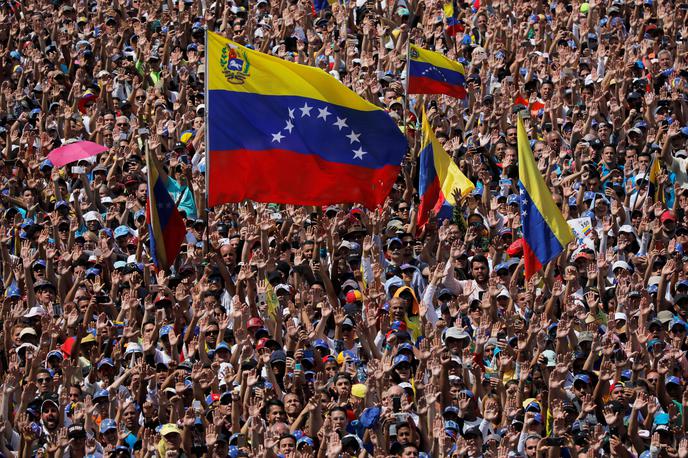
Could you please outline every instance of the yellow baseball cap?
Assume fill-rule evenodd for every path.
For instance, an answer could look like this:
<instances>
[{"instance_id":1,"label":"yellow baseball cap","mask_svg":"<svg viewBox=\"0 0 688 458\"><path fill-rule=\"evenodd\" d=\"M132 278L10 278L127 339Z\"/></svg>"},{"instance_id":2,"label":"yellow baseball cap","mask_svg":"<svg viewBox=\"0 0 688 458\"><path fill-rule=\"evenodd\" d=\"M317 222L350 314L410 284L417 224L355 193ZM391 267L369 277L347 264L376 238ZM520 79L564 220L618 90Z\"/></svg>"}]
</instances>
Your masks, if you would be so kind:
<instances>
[{"instance_id":1,"label":"yellow baseball cap","mask_svg":"<svg viewBox=\"0 0 688 458\"><path fill-rule=\"evenodd\" d=\"M87 333L86 336L82 337L81 341L82 345L84 343L95 342L96 340L94 335L90 333Z\"/></svg>"},{"instance_id":2,"label":"yellow baseball cap","mask_svg":"<svg viewBox=\"0 0 688 458\"><path fill-rule=\"evenodd\" d=\"M363 384L356 384L352 385L351 390L352 395L358 398L363 399L365 398L368 390L367 386Z\"/></svg>"},{"instance_id":3,"label":"yellow baseball cap","mask_svg":"<svg viewBox=\"0 0 688 458\"><path fill-rule=\"evenodd\" d=\"M181 435L181 431L179 427L175 424L171 423L170 423L163 425L161 428L160 433L163 437L167 435L172 433L176 433Z\"/></svg>"}]
</instances>

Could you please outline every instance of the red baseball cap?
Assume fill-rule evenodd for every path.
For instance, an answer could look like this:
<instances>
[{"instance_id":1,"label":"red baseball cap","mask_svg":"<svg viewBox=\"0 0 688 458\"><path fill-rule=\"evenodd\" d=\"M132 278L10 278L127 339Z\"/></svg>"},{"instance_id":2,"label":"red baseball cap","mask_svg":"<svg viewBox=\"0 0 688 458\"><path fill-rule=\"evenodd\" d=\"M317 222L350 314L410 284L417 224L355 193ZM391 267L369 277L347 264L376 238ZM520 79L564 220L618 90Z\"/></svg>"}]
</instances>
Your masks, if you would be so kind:
<instances>
[{"instance_id":1,"label":"red baseball cap","mask_svg":"<svg viewBox=\"0 0 688 458\"><path fill-rule=\"evenodd\" d=\"M671 221L676 222L677 218L673 211L667 210L666 210L661 214L660 219L660 220L663 224L665 221Z\"/></svg>"},{"instance_id":2,"label":"red baseball cap","mask_svg":"<svg viewBox=\"0 0 688 458\"><path fill-rule=\"evenodd\" d=\"M261 328L265 325L262 319L258 317L253 317L248 320L247 327L248 329L255 328Z\"/></svg>"},{"instance_id":3,"label":"red baseball cap","mask_svg":"<svg viewBox=\"0 0 688 458\"><path fill-rule=\"evenodd\" d=\"M264 337L260 339L259 339L256 345L256 350L260 350L265 347L265 346L269 339L270 338Z\"/></svg>"}]
</instances>

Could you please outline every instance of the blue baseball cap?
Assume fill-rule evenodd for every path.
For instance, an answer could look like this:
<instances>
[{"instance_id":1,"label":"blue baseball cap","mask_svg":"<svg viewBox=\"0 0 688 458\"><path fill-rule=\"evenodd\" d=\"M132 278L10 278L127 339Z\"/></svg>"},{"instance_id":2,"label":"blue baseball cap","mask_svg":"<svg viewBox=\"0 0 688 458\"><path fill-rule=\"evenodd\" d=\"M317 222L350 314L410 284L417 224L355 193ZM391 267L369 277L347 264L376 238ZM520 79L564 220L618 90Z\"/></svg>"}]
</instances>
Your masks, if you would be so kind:
<instances>
[{"instance_id":1,"label":"blue baseball cap","mask_svg":"<svg viewBox=\"0 0 688 458\"><path fill-rule=\"evenodd\" d=\"M101 369L103 366L107 366L106 365L114 368L116 366L115 365L112 359L107 357L102 359L101 360L97 365L97 369Z\"/></svg>"},{"instance_id":2,"label":"blue baseball cap","mask_svg":"<svg viewBox=\"0 0 688 458\"><path fill-rule=\"evenodd\" d=\"M21 297L21 292L16 282L12 282L12 283L7 289L4 295L8 298L17 298Z\"/></svg>"},{"instance_id":3,"label":"blue baseball cap","mask_svg":"<svg viewBox=\"0 0 688 458\"><path fill-rule=\"evenodd\" d=\"M447 288L442 288L437 295L438 298L447 297L445 296L455 297L455 295Z\"/></svg>"},{"instance_id":4,"label":"blue baseball cap","mask_svg":"<svg viewBox=\"0 0 688 458\"><path fill-rule=\"evenodd\" d=\"M507 203L508 205L515 204L519 204L520 202L519 195L517 194L512 194L507 197Z\"/></svg>"},{"instance_id":5,"label":"blue baseball cap","mask_svg":"<svg viewBox=\"0 0 688 458\"><path fill-rule=\"evenodd\" d=\"M674 376L670 376L666 378L666 380L665 385L674 384L681 386L681 381L679 377Z\"/></svg>"},{"instance_id":6,"label":"blue baseball cap","mask_svg":"<svg viewBox=\"0 0 688 458\"><path fill-rule=\"evenodd\" d=\"M685 329L688 329L688 326L685 321L684 321L679 318L674 318L671 322L670 329L672 329L676 326L681 326Z\"/></svg>"},{"instance_id":7,"label":"blue baseball cap","mask_svg":"<svg viewBox=\"0 0 688 458\"><path fill-rule=\"evenodd\" d=\"M215 350L216 352L219 350L223 349L231 352L231 348L230 347L226 342L222 341L221 343L216 346Z\"/></svg>"},{"instance_id":8,"label":"blue baseball cap","mask_svg":"<svg viewBox=\"0 0 688 458\"><path fill-rule=\"evenodd\" d=\"M297 450L301 447L306 445L307 446L311 446L309 447L314 448L314 442L310 437L306 436L303 436L297 440L297 442L296 446Z\"/></svg>"},{"instance_id":9,"label":"blue baseball cap","mask_svg":"<svg viewBox=\"0 0 688 458\"><path fill-rule=\"evenodd\" d=\"M407 355L400 354L393 358L393 367L395 367L399 365L405 363L409 363L410 365L410 359Z\"/></svg>"},{"instance_id":10,"label":"blue baseball cap","mask_svg":"<svg viewBox=\"0 0 688 458\"><path fill-rule=\"evenodd\" d=\"M655 346L656 345L664 345L664 342L658 339L651 339L647 344L647 346L648 350Z\"/></svg>"},{"instance_id":11,"label":"blue baseball cap","mask_svg":"<svg viewBox=\"0 0 688 458\"><path fill-rule=\"evenodd\" d=\"M114 231L114 234L115 238L124 237L122 236L127 236L130 234L130 230L128 226L123 225L119 225Z\"/></svg>"},{"instance_id":12,"label":"blue baseball cap","mask_svg":"<svg viewBox=\"0 0 688 458\"><path fill-rule=\"evenodd\" d=\"M313 347L317 349L318 348L326 349L328 352L330 349L330 348L327 342L323 339L315 339L313 343Z\"/></svg>"},{"instance_id":13,"label":"blue baseball cap","mask_svg":"<svg viewBox=\"0 0 688 458\"><path fill-rule=\"evenodd\" d=\"M580 381L586 384L591 384L591 380L588 374L579 374L574 377L573 384L575 385L576 382Z\"/></svg>"},{"instance_id":14,"label":"blue baseball cap","mask_svg":"<svg viewBox=\"0 0 688 458\"><path fill-rule=\"evenodd\" d=\"M52 357L56 357L63 361L64 357L61 351L57 350L52 350L54 351L50 351L47 356L46 359L50 359Z\"/></svg>"},{"instance_id":15,"label":"blue baseball cap","mask_svg":"<svg viewBox=\"0 0 688 458\"><path fill-rule=\"evenodd\" d=\"M457 423L456 422L451 420L448 420L444 422L444 427L445 431L453 431L457 432L459 431L459 427Z\"/></svg>"},{"instance_id":16,"label":"blue baseball cap","mask_svg":"<svg viewBox=\"0 0 688 458\"><path fill-rule=\"evenodd\" d=\"M145 217L145 210L143 209L141 209L137 211L134 216L135 220L139 219L141 217Z\"/></svg>"},{"instance_id":17,"label":"blue baseball cap","mask_svg":"<svg viewBox=\"0 0 688 458\"><path fill-rule=\"evenodd\" d=\"M117 425L114 419L107 418L103 419L100 425L100 433L103 434L111 430L117 430Z\"/></svg>"},{"instance_id":18,"label":"blue baseball cap","mask_svg":"<svg viewBox=\"0 0 688 458\"><path fill-rule=\"evenodd\" d=\"M391 237L393 238L388 239L387 243L387 247L391 246L391 244L396 242L397 243L400 245L404 245L403 244L400 238L396 237Z\"/></svg>"},{"instance_id":19,"label":"blue baseball cap","mask_svg":"<svg viewBox=\"0 0 688 458\"><path fill-rule=\"evenodd\" d=\"M519 264L520 262L520 258L516 257L513 257L509 259L504 263L507 267L508 268L510 268Z\"/></svg>"},{"instance_id":20,"label":"blue baseball cap","mask_svg":"<svg viewBox=\"0 0 688 458\"><path fill-rule=\"evenodd\" d=\"M100 269L94 267L86 270L86 276L87 278L90 276L95 276L100 275Z\"/></svg>"},{"instance_id":21,"label":"blue baseball cap","mask_svg":"<svg viewBox=\"0 0 688 458\"><path fill-rule=\"evenodd\" d=\"M596 193L593 191L585 191L583 199L585 201L592 200L596 197Z\"/></svg>"},{"instance_id":22,"label":"blue baseball cap","mask_svg":"<svg viewBox=\"0 0 688 458\"><path fill-rule=\"evenodd\" d=\"M101 389L96 391L93 397L93 401L95 401L98 399L109 399L109 394L108 390L104 389Z\"/></svg>"},{"instance_id":23,"label":"blue baseball cap","mask_svg":"<svg viewBox=\"0 0 688 458\"><path fill-rule=\"evenodd\" d=\"M532 401L526 406L525 410L526 412L531 411L533 411L539 413L541 412L541 408L539 403L536 401Z\"/></svg>"},{"instance_id":24,"label":"blue baseball cap","mask_svg":"<svg viewBox=\"0 0 688 458\"><path fill-rule=\"evenodd\" d=\"M454 406L447 406L443 411L442 415L445 416L446 416L449 414L459 414L459 410L458 407Z\"/></svg>"}]
</instances>

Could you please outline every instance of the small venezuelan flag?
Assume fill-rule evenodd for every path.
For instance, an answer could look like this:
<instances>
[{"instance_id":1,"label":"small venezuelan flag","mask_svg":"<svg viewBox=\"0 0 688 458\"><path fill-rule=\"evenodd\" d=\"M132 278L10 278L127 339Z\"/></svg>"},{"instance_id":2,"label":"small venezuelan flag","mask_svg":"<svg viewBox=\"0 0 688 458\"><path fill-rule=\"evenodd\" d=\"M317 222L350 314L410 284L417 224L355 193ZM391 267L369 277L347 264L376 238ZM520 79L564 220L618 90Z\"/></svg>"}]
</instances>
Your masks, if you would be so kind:
<instances>
[{"instance_id":1,"label":"small venezuelan flag","mask_svg":"<svg viewBox=\"0 0 688 458\"><path fill-rule=\"evenodd\" d=\"M443 11L446 22L446 33L450 36L454 36L465 31L465 26L462 20L458 19L458 9L453 1L443 4Z\"/></svg>"},{"instance_id":2,"label":"small venezuelan flag","mask_svg":"<svg viewBox=\"0 0 688 458\"><path fill-rule=\"evenodd\" d=\"M666 198L665 193L661 186L660 186L658 178L661 173L661 166L659 158L655 158L652 163L650 168L649 177L649 181L654 197L655 202L659 202L666 203Z\"/></svg>"},{"instance_id":3,"label":"small venezuelan flag","mask_svg":"<svg viewBox=\"0 0 688 458\"><path fill-rule=\"evenodd\" d=\"M420 171L419 184L420 204L418 214L417 226L420 230L428 222L431 212L438 213L443 205L447 204L453 207L456 203L453 196L454 189L459 189L462 196L469 194L476 186L463 174L436 138L428 121L424 109L422 123L422 143L420 157Z\"/></svg>"},{"instance_id":4,"label":"small venezuelan flag","mask_svg":"<svg viewBox=\"0 0 688 458\"><path fill-rule=\"evenodd\" d=\"M303 205L325 205L335 203L361 203L371 209L383 203L396 179L408 144L399 128L385 111L363 99L321 69L296 64L243 47L212 32L208 32L208 93L206 97L208 114L208 205L212 206L249 199L254 201Z\"/></svg>"},{"instance_id":5,"label":"small venezuelan flag","mask_svg":"<svg viewBox=\"0 0 688 458\"><path fill-rule=\"evenodd\" d=\"M523 237L524 241L523 246L526 279L530 279L534 273L542 269L544 265L558 256L573 238L571 229L556 205L548 188L537 167L522 120L519 116L517 126L520 206Z\"/></svg>"},{"instance_id":6,"label":"small venezuelan flag","mask_svg":"<svg viewBox=\"0 0 688 458\"><path fill-rule=\"evenodd\" d=\"M410 58L408 72L408 94L444 94L462 99L466 97L465 82L465 71L463 65L450 59L439 53L426 50L414 45L410 45Z\"/></svg>"},{"instance_id":7,"label":"small venezuelan flag","mask_svg":"<svg viewBox=\"0 0 688 458\"><path fill-rule=\"evenodd\" d=\"M157 162L150 151L146 147L146 155L148 175L148 187L147 220L149 232L149 244L151 255L156 266L161 269L167 269L173 264L186 235L185 223L164 184Z\"/></svg>"}]
</instances>

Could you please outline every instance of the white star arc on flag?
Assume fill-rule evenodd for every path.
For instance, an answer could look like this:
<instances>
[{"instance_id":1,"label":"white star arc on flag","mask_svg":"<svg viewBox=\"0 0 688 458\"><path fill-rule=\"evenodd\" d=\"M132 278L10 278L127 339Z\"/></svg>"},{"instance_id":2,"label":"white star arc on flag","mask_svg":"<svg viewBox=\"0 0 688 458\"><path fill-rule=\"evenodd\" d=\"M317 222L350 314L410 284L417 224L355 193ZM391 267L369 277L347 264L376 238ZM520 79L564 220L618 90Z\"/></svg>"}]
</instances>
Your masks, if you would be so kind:
<instances>
[{"instance_id":1,"label":"white star arc on flag","mask_svg":"<svg viewBox=\"0 0 688 458\"><path fill-rule=\"evenodd\" d=\"M307 102L301 107L288 108L288 116L285 127L276 133L271 134L273 143L280 143L286 136L282 134L282 130L291 135L293 130L296 127L295 122L296 122L295 111L298 109L301 113L301 118L307 117L311 117L311 110L316 109L318 113L317 118L327 122L328 117L334 114L329 111L327 106L320 108L316 106L310 106ZM352 128L345 136L349 141L351 145L358 143L358 149L351 150L353 154L353 159L357 159L363 161L368 152L363 150L361 143L361 133L357 133ZM339 131L346 128L348 130L347 118L341 118L335 115L336 121L331 125L337 127Z\"/></svg>"}]
</instances>

